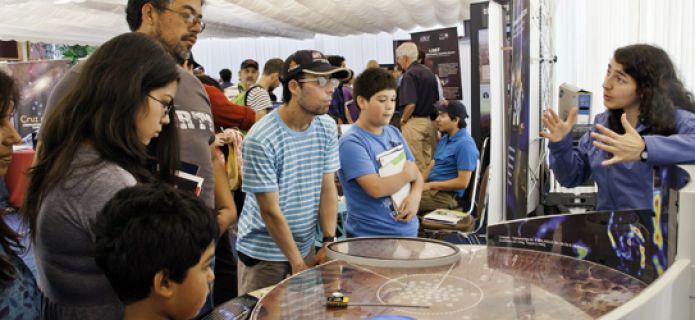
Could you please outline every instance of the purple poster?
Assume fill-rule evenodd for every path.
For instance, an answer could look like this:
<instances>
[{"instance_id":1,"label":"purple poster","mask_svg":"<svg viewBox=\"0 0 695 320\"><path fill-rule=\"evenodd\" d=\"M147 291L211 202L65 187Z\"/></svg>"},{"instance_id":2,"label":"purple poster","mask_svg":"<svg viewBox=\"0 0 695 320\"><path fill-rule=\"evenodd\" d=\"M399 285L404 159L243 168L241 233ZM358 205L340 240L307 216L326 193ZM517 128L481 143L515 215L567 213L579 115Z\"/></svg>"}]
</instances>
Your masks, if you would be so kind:
<instances>
[{"instance_id":1,"label":"purple poster","mask_svg":"<svg viewBox=\"0 0 695 320\"><path fill-rule=\"evenodd\" d=\"M506 220L525 218L528 211L527 204L528 155L529 139L529 91L530 43L529 0L513 0L512 48L511 104L508 108L505 127L509 130L507 136L508 146L506 150L507 154L506 179L507 193L506 200Z\"/></svg>"},{"instance_id":2,"label":"purple poster","mask_svg":"<svg viewBox=\"0 0 695 320\"><path fill-rule=\"evenodd\" d=\"M442 86L444 98L448 100L462 100L461 76L460 67L460 60L457 29L455 27L451 28L428 31L411 34L412 41L421 49L425 52L426 56L424 63L434 73L438 76Z\"/></svg>"},{"instance_id":3,"label":"purple poster","mask_svg":"<svg viewBox=\"0 0 695 320\"><path fill-rule=\"evenodd\" d=\"M491 115L490 117L491 107L491 101L490 92L491 88L490 83L490 67L489 50L488 29L480 29L478 32L478 45L480 85L480 95L479 99L480 103L480 137L490 137Z\"/></svg>"}]
</instances>

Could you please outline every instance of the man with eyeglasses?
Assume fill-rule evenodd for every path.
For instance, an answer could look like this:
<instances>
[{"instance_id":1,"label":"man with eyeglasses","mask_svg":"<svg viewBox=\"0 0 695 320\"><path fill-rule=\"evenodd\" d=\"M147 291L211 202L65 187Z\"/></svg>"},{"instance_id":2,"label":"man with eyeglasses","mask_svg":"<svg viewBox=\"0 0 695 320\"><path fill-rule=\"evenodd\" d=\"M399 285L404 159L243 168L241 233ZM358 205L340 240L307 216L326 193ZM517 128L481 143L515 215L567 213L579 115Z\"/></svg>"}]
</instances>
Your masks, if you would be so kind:
<instances>
[{"instance_id":1,"label":"man with eyeglasses","mask_svg":"<svg viewBox=\"0 0 695 320\"><path fill-rule=\"evenodd\" d=\"M180 80L175 98L176 102L172 110L177 115L181 141L180 160L198 167L198 176L204 179L199 197L211 208L215 209L219 212L218 219L222 236L216 248L217 261L228 256L232 261L232 253L227 230L237 217L236 209L229 187L225 168L220 163L214 148L215 132L209 99L202 85L194 75L179 67ZM205 24L202 20L202 7L204 0L129 0L126 9L126 19L131 31L144 33L150 35L163 44L179 62L183 63L190 56L192 46L197 42L197 35L204 30ZM50 117L50 110L67 91L82 70L82 64L76 64L54 88L46 108L46 115ZM235 285L234 266L221 267L218 262L215 269L217 279L215 288L229 288ZM212 300L210 296L200 314L205 314L212 310ZM231 285L224 284L224 270L229 276ZM234 298L235 294L228 294L223 300Z\"/></svg>"},{"instance_id":2,"label":"man with eyeglasses","mask_svg":"<svg viewBox=\"0 0 695 320\"><path fill-rule=\"evenodd\" d=\"M327 114L333 91L340 81L349 78L350 70L330 65L324 55L320 51L304 50L295 52L284 61L281 79L283 86L283 104L277 110L264 117L252 127L242 145L244 183L241 189L247 194L243 210L240 216L237 246L239 253L239 295L279 283L289 274L295 274L315 265L325 262L325 245L334 240L336 223L338 196L334 178L339 166L336 124ZM319 222L324 234L324 245L317 253L314 246L315 230Z\"/></svg>"}]
</instances>

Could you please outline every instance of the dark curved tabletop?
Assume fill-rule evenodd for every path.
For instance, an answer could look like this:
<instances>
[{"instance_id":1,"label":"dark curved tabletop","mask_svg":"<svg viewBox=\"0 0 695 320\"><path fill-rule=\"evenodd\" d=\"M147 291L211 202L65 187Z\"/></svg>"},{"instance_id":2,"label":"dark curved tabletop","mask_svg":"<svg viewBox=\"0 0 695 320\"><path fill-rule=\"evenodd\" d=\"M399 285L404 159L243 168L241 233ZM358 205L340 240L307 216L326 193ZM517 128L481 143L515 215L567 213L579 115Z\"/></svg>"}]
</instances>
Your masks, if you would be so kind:
<instances>
[{"instance_id":1,"label":"dark curved tabletop","mask_svg":"<svg viewBox=\"0 0 695 320\"><path fill-rule=\"evenodd\" d=\"M278 319L364 319L379 315L403 315L419 319L592 319L605 315L642 291L647 285L635 278L615 270L594 263L563 256L524 250L475 246L461 247L460 260L452 264L438 267L417 268L361 266L343 261L334 261L298 274L284 281L269 292L259 301L250 318L259 320ZM345 308L327 308L325 300L336 292L340 292L349 299L349 303L370 303L378 306L353 306ZM382 306L384 304L428 305L429 309Z\"/></svg>"}]
</instances>

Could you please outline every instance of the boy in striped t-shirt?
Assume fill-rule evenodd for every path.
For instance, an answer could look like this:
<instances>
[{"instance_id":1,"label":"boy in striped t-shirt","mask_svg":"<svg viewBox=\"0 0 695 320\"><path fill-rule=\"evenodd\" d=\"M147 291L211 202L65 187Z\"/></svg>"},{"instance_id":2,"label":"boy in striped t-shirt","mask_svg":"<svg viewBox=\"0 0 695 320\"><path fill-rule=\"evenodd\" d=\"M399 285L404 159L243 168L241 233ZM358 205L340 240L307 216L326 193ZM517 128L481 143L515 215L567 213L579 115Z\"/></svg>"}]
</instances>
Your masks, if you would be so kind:
<instances>
[{"instance_id":1,"label":"boy in striped t-shirt","mask_svg":"<svg viewBox=\"0 0 695 320\"><path fill-rule=\"evenodd\" d=\"M283 93L284 104L274 112L263 118L252 127L242 145L243 170L244 182L242 188L247 195L239 223L239 233L237 243L240 263L238 271L239 295L279 283L289 274L295 274L317 264L325 262L325 244L334 240L337 210L337 191L334 180L335 173L340 167L338 156L337 129L334 121L326 115L333 92L339 81L350 77L350 71L330 65L323 54L317 51L306 50L296 52L285 60L282 71ZM323 248L316 253L314 246L316 223L320 223L325 235Z\"/></svg>"}]
</instances>

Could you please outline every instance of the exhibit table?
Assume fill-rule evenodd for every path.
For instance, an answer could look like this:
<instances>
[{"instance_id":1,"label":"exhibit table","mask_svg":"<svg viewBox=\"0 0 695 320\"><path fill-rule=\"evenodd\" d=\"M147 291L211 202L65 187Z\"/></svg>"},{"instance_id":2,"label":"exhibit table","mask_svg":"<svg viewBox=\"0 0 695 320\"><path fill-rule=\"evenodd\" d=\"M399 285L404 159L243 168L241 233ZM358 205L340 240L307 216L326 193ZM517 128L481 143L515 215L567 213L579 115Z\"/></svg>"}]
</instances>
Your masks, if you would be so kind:
<instances>
[{"instance_id":1,"label":"exhibit table","mask_svg":"<svg viewBox=\"0 0 695 320\"><path fill-rule=\"evenodd\" d=\"M372 239L367 243L353 242L349 245L334 244L333 251L361 258L369 257L394 262L390 267L358 264L342 260L336 260L293 276L281 283L261 298L251 315L250 319L365 319L380 315L403 315L418 319L591 319L604 315L634 297L646 287L645 283L624 273L594 263L560 255L516 249L469 246L457 248L460 252L452 252L445 246L436 249L427 239ZM348 306L344 308L326 307L326 298L343 296L348 298ZM443 261L457 255L455 262L433 266L408 267L408 263L420 264L418 260Z\"/></svg>"}]
</instances>

